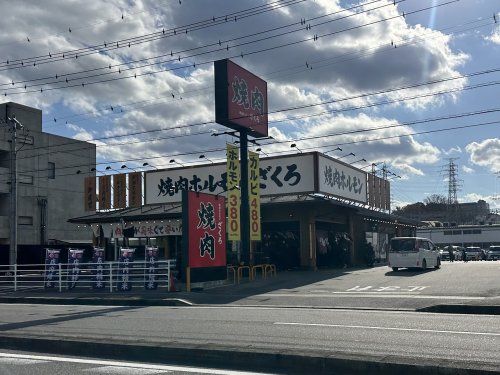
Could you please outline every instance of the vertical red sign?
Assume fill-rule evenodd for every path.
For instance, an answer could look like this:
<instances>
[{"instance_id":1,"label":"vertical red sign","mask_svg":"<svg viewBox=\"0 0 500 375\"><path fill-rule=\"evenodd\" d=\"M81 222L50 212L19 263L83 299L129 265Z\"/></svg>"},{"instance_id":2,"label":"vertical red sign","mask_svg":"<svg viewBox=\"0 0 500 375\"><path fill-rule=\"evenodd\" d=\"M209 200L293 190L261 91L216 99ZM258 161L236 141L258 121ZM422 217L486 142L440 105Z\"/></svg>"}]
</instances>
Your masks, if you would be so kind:
<instances>
[{"instance_id":1,"label":"vertical red sign","mask_svg":"<svg viewBox=\"0 0 500 375\"><path fill-rule=\"evenodd\" d=\"M225 197L190 191L185 194L187 194L187 207L184 205L187 223L183 223L183 227L187 225L187 237L188 245L187 252L188 260L187 265L192 268L219 267L226 267L226 228Z\"/></svg>"},{"instance_id":2,"label":"vertical red sign","mask_svg":"<svg viewBox=\"0 0 500 375\"><path fill-rule=\"evenodd\" d=\"M215 62L215 98L216 122L236 130L247 130L249 134L255 137L266 137L268 134L268 112L267 89L267 82L229 60L225 59Z\"/></svg>"}]
</instances>

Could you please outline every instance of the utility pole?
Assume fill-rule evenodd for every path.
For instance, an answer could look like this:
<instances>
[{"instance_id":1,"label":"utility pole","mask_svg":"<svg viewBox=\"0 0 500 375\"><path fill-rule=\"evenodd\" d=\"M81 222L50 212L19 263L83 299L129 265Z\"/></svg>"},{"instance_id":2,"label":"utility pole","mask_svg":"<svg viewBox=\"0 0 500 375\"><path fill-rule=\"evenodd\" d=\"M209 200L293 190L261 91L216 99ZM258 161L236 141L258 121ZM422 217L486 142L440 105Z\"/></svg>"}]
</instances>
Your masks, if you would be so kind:
<instances>
[{"instance_id":1,"label":"utility pole","mask_svg":"<svg viewBox=\"0 0 500 375\"><path fill-rule=\"evenodd\" d=\"M17 263L17 245L18 241L17 234L17 225L18 221L17 208L18 208L17 191L17 131L23 129L23 125L15 118L15 114L9 117L9 106L6 104L6 124L10 127L11 135L10 166L11 173L10 180L10 234L9 263L11 266Z\"/></svg>"}]
</instances>

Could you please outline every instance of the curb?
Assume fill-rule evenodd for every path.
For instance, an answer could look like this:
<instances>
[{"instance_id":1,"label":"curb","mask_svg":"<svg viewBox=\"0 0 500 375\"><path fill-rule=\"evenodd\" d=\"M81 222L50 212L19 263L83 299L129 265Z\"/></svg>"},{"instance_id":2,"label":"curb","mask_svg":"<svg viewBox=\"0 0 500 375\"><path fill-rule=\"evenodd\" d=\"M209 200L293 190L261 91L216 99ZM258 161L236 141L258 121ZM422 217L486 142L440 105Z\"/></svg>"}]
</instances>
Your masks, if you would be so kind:
<instances>
[{"instance_id":1,"label":"curb","mask_svg":"<svg viewBox=\"0 0 500 375\"><path fill-rule=\"evenodd\" d=\"M176 298L162 299L136 299L116 298L110 299L90 298L82 297L78 298L38 297L0 297L0 303L7 304L35 304L58 305L83 305L100 306L104 305L115 306L192 306L191 302L181 299Z\"/></svg>"},{"instance_id":2,"label":"curb","mask_svg":"<svg viewBox=\"0 0 500 375\"><path fill-rule=\"evenodd\" d=\"M488 315L500 315L500 305L469 305L447 304L441 304L439 305L435 305L417 309L415 310L418 312L444 313L451 314L465 314Z\"/></svg>"},{"instance_id":3,"label":"curb","mask_svg":"<svg viewBox=\"0 0 500 375\"><path fill-rule=\"evenodd\" d=\"M465 375L494 374L499 373L486 365L481 368L458 368L460 364L450 361L441 365L421 363L421 359L410 360L403 358L385 357L359 358L337 355L320 356L316 353L291 354L285 351L275 352L239 350L222 348L207 349L201 346L159 346L154 344L132 345L125 344L38 338L30 338L11 336L0 336L0 348L14 350L76 356L85 356L94 358L117 359L140 362L178 364L203 367L258 371L268 371L290 374L314 373L319 374L347 374L358 373L391 375L400 374L410 375L415 374L452 374Z\"/></svg>"}]
</instances>

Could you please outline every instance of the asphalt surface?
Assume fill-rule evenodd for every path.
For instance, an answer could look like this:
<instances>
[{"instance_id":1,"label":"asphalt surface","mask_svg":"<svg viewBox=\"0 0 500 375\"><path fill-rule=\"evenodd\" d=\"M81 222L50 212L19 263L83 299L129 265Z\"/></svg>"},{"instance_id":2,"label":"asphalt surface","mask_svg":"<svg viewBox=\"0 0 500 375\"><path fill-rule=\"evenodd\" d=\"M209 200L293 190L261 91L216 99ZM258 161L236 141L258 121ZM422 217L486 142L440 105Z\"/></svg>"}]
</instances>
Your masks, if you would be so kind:
<instances>
[{"instance_id":1,"label":"asphalt surface","mask_svg":"<svg viewBox=\"0 0 500 375\"><path fill-rule=\"evenodd\" d=\"M214 348L229 350L246 350L297 353L313 353L324 356L345 355L363 358L390 359L415 363L496 370L500 368L500 316L458 315L404 312L254 307L211 307L207 306L185 307L109 307L34 305L0 305L0 336L67 339L127 344L147 343L156 346L174 346Z\"/></svg>"},{"instance_id":2,"label":"asphalt surface","mask_svg":"<svg viewBox=\"0 0 500 375\"><path fill-rule=\"evenodd\" d=\"M181 296L195 303L222 303L242 305L267 305L290 306L387 309L417 309L444 303L453 303L458 304L471 303L476 305L487 304L500 305L500 285L498 281L500 273L500 261L493 262L443 262L441 269L424 271L403 269L395 272L387 266L359 269L321 270L314 272L287 272L279 274L276 279L262 280L235 287L227 286Z\"/></svg>"},{"instance_id":3,"label":"asphalt surface","mask_svg":"<svg viewBox=\"0 0 500 375\"><path fill-rule=\"evenodd\" d=\"M38 290L13 293L7 290L0 292L0 297L23 297L66 298L72 303L84 302L85 299L93 298L102 300L104 305L109 299L135 301L148 300L152 305L154 301L166 301L174 299L189 303L207 305L219 304L226 305L316 307L383 309L396 310L413 310L443 304L493 305L500 306L500 284L498 280L500 273L500 261L493 262L443 262L441 269L437 270L418 271L405 269L395 272L386 266L367 268L279 272L277 277L247 282L237 285L230 285L188 293L184 292L168 293L163 290L154 292L137 289L127 293L98 293L82 288L71 292L67 291L62 292Z\"/></svg>"},{"instance_id":4,"label":"asphalt surface","mask_svg":"<svg viewBox=\"0 0 500 375\"><path fill-rule=\"evenodd\" d=\"M261 374L263 373L242 372L209 368L202 368L172 365L162 365L142 363L137 363L126 361L113 361L91 358L57 356L41 353L31 353L12 351L0 351L0 373L11 375L38 375L97 374L149 375L158 374L186 375L199 374L224 375L246 375Z\"/></svg>"},{"instance_id":5,"label":"asphalt surface","mask_svg":"<svg viewBox=\"0 0 500 375\"><path fill-rule=\"evenodd\" d=\"M500 315L446 314L421 313L419 309L444 305L472 307L497 307L494 313L484 310L480 314L497 314L500 303L500 262L443 262L442 269L429 271L403 270L394 273L388 266L368 268L280 272L277 277L200 290L191 293L135 290L130 293L96 293L87 289L63 292L38 290L19 293L0 292L0 299L17 298L23 304L0 304L0 343L5 349L14 348L11 343L18 339L18 350L32 350L45 351L46 345L57 343L61 350L54 349L53 353L113 358L119 360L127 359L127 352L140 353L134 360L156 363L223 367L229 357L232 364L225 367L248 370L273 371L272 365L256 367L255 357L262 363L280 363L280 355L288 366L287 373L296 365L308 366L312 363L321 372L333 365L346 365L346 373L352 373L354 362L362 366L354 372L365 373L388 373L386 363L410 366L419 373L425 367L431 374L437 368L500 371ZM88 373L94 364L50 361L43 363L40 371L55 374L58 368L66 369L62 373ZM21 365L31 358L3 359L7 373L23 373L37 367ZM154 307L147 304L169 304L175 300L184 307ZM196 349L203 360L194 363L189 354ZM107 345L108 356L102 354L97 345ZM393 366L394 373L413 373ZM113 369L112 365L107 373L131 373ZM32 297L37 297L39 304L28 304ZM98 306L84 306L91 298ZM132 302L147 306L127 306ZM152 349L157 349L157 355L149 355ZM205 364L204 355L212 360ZM241 355L245 356L247 363L239 359ZM377 363L377 372L370 367ZM55 299L50 305L44 301Z\"/></svg>"}]
</instances>

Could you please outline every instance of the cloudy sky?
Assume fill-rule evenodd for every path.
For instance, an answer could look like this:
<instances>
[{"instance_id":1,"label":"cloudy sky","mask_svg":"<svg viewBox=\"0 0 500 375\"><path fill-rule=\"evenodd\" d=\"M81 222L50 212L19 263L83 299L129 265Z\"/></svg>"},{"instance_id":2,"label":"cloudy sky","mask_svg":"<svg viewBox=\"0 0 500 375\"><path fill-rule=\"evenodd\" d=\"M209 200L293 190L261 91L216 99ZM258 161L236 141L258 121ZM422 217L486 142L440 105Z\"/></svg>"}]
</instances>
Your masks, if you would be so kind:
<instances>
[{"instance_id":1,"label":"cloudy sky","mask_svg":"<svg viewBox=\"0 0 500 375\"><path fill-rule=\"evenodd\" d=\"M171 158L181 163L198 163L200 153L214 160L222 159L224 154L217 151L232 139L227 136L212 137L210 133L224 129L214 122L213 61L228 57L268 81L271 141L262 142L262 150L267 154L291 152L290 144L295 143L303 151L330 151L338 147L343 150L328 153L360 167L385 162L388 170L401 177L392 179L393 206L419 201L432 194L447 194L446 170L449 158L455 158L461 189L458 194L460 201L487 200L493 208L499 208L500 171L500 3L494 0L395 0L340 1L336 0L143 0L72 1L46 0L42 2L30 1L1 2L2 34L0 41L0 88L3 101L13 101L43 109L44 131L97 143L99 169L126 164L132 168L146 162L159 167L167 167Z\"/></svg>"}]
</instances>

